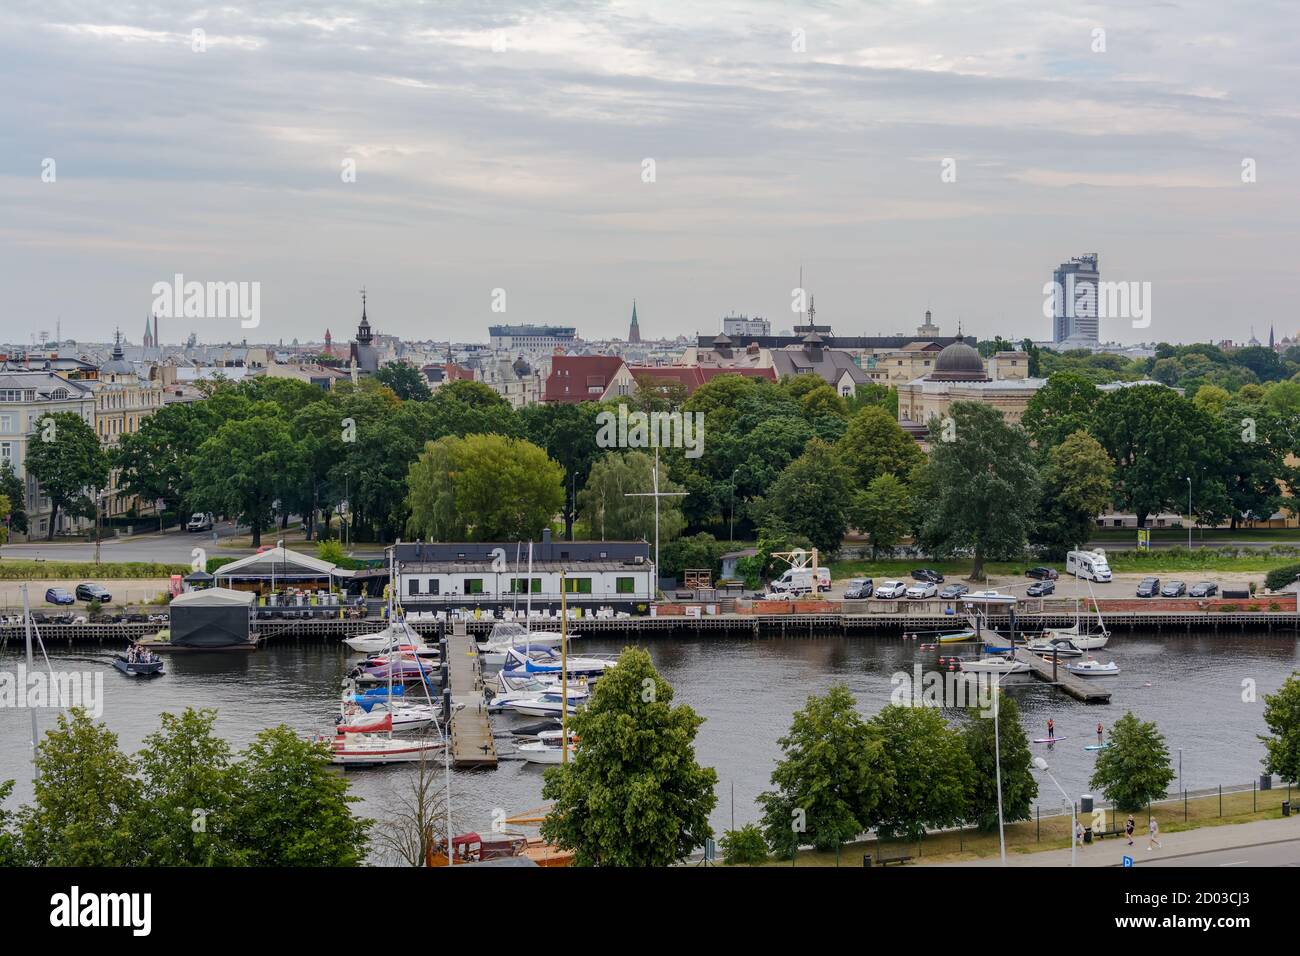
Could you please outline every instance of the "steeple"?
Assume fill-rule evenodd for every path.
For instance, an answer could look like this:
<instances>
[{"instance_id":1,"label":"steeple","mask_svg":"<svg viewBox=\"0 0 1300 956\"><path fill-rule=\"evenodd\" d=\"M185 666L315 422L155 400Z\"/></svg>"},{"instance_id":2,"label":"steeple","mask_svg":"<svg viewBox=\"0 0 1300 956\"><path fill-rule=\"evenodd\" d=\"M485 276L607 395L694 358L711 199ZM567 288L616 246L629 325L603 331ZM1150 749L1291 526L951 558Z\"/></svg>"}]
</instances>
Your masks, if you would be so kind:
<instances>
[{"instance_id":1,"label":"steeple","mask_svg":"<svg viewBox=\"0 0 1300 956\"><path fill-rule=\"evenodd\" d=\"M144 331L142 341L143 348L150 348L154 345L150 322L150 318L147 314L146 318Z\"/></svg>"},{"instance_id":2,"label":"steeple","mask_svg":"<svg viewBox=\"0 0 1300 956\"><path fill-rule=\"evenodd\" d=\"M365 288L361 288L361 294L363 306L362 315L356 336L357 345L368 346L372 343L372 332L368 321L366 305L367 295Z\"/></svg>"},{"instance_id":3,"label":"steeple","mask_svg":"<svg viewBox=\"0 0 1300 956\"><path fill-rule=\"evenodd\" d=\"M627 340L629 344L641 342L636 305L636 301L634 298L632 313L630 330Z\"/></svg>"}]
</instances>

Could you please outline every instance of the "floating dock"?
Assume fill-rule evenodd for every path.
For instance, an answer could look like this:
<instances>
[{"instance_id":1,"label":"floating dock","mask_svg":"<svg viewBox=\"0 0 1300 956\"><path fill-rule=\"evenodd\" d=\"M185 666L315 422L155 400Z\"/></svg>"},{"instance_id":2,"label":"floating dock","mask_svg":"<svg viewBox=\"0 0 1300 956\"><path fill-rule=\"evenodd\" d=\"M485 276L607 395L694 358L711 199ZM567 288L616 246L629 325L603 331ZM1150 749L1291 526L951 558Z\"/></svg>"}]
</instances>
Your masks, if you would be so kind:
<instances>
[{"instance_id":1,"label":"floating dock","mask_svg":"<svg viewBox=\"0 0 1300 956\"><path fill-rule=\"evenodd\" d=\"M1110 703L1111 693L1104 685L1105 678L1082 678L1066 670L1064 659L1058 658L1054 675L1052 660L1044 658L1023 648L1017 648L1014 653L1015 659L1029 666L1036 677L1043 681L1054 684L1070 696L1084 703Z\"/></svg>"},{"instance_id":2,"label":"floating dock","mask_svg":"<svg viewBox=\"0 0 1300 956\"><path fill-rule=\"evenodd\" d=\"M454 709L450 721L450 737L452 764L458 768L491 767L497 766L497 755L488 716L478 647L465 622L456 622L445 638L447 642L448 685L450 689L453 706L464 705L459 709Z\"/></svg>"}]
</instances>

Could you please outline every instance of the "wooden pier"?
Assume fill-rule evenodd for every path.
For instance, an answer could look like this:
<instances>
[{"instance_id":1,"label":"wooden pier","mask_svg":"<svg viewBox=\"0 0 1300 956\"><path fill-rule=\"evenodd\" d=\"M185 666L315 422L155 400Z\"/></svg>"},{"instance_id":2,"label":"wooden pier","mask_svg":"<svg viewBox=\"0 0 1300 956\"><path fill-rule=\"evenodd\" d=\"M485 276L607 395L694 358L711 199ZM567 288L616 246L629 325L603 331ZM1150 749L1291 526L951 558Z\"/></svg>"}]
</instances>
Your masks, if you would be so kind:
<instances>
[{"instance_id":1,"label":"wooden pier","mask_svg":"<svg viewBox=\"0 0 1300 956\"><path fill-rule=\"evenodd\" d=\"M458 768L495 767L498 761L485 698L481 664L477 642L470 634L465 622L456 622L446 636L447 648L448 681L453 707L450 723L450 737L452 764Z\"/></svg>"},{"instance_id":2,"label":"wooden pier","mask_svg":"<svg viewBox=\"0 0 1300 956\"><path fill-rule=\"evenodd\" d=\"M1058 658L1055 676L1052 661L1044 658L1023 648L1017 648L1014 653L1015 659L1029 666L1033 674L1042 681L1054 684L1070 696L1084 703L1110 703L1111 692L1094 680L1079 677L1066 670L1064 659Z\"/></svg>"}]
</instances>

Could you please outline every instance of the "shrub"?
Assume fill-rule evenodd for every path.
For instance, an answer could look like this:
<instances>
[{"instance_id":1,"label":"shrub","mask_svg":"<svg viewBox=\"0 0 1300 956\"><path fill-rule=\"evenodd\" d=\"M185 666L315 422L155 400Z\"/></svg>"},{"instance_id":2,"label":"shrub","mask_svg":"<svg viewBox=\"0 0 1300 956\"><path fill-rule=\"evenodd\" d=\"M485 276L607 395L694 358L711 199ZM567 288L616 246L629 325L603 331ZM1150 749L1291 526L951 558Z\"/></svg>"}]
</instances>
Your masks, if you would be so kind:
<instances>
[{"instance_id":1,"label":"shrub","mask_svg":"<svg viewBox=\"0 0 1300 956\"><path fill-rule=\"evenodd\" d=\"M343 545L336 539L330 539L319 542L317 549L317 557L322 560L338 565L345 556Z\"/></svg>"},{"instance_id":2,"label":"shrub","mask_svg":"<svg viewBox=\"0 0 1300 956\"><path fill-rule=\"evenodd\" d=\"M1300 564L1292 564L1270 570L1265 577L1265 587L1271 591L1279 591L1293 583L1300 575ZM1254 591L1253 583L1250 590Z\"/></svg>"},{"instance_id":3,"label":"shrub","mask_svg":"<svg viewBox=\"0 0 1300 956\"><path fill-rule=\"evenodd\" d=\"M1240 610L1240 605L1233 603L1219 605L1219 611L1226 613L1235 612Z\"/></svg>"},{"instance_id":4,"label":"shrub","mask_svg":"<svg viewBox=\"0 0 1300 956\"><path fill-rule=\"evenodd\" d=\"M755 824L748 824L739 829L726 831L719 841L727 865L754 865L764 862L768 856L768 848L760 828Z\"/></svg>"}]
</instances>

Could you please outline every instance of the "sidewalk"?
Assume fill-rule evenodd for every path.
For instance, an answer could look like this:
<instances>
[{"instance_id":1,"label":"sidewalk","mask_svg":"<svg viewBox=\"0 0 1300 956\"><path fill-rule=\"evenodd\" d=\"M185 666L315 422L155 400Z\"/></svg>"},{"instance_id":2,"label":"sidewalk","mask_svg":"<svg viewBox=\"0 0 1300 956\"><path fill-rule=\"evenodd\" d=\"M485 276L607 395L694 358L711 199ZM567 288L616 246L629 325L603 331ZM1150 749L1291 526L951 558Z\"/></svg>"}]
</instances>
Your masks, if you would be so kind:
<instances>
[{"instance_id":1,"label":"sidewalk","mask_svg":"<svg viewBox=\"0 0 1300 956\"><path fill-rule=\"evenodd\" d=\"M1159 834L1161 848L1148 851L1144 814L1134 838L1134 845L1130 847L1124 837L1110 838L1077 847L1076 867L1120 867L1124 855L1132 856L1137 866L1154 859L1166 859L1219 850L1225 850L1300 839L1300 816L1198 828L1177 832ZM1067 849L1025 853L1008 851L1006 865L1020 867L1054 867L1070 865L1071 851ZM917 861L921 865L998 867L1001 861L995 856L968 862L937 862Z\"/></svg>"}]
</instances>

